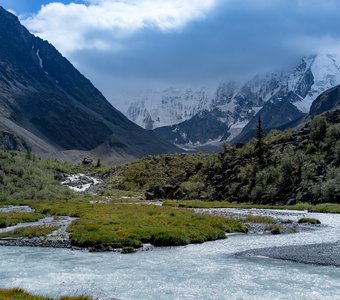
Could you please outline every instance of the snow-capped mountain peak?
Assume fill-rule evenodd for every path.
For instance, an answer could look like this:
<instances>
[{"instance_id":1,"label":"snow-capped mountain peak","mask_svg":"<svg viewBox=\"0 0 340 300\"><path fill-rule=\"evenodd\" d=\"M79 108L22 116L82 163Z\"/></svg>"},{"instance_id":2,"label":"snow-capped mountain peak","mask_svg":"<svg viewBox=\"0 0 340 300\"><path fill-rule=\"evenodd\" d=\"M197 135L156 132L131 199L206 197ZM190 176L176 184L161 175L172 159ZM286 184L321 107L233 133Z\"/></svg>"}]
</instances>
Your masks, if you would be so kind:
<instances>
[{"instance_id":1,"label":"snow-capped mountain peak","mask_svg":"<svg viewBox=\"0 0 340 300\"><path fill-rule=\"evenodd\" d=\"M298 64L290 70L273 72L257 75L242 85L232 81L218 83L214 93L205 89L186 89L170 88L159 91L149 91L130 99L126 107L119 107L130 119L144 128L151 129L168 126L172 128L156 131L161 134L167 134L166 138L171 137L171 141L175 143L180 140L182 145L186 143L191 144L204 143L208 140L216 140L220 137L222 129L226 131L222 139L230 141L250 126L246 126L257 113L276 114L272 118L268 117L268 126L280 127L298 117L309 112L312 102L324 91L340 83L340 59L338 55L326 54L319 54L302 58ZM196 130L202 130L203 126L198 126L197 121L214 127L214 130L210 130L212 136L207 136L207 132L201 134ZM280 116L280 112L274 112L279 107L284 108L286 116ZM176 133L173 129L176 124ZM204 111L203 115L198 114Z\"/></svg>"},{"instance_id":2,"label":"snow-capped mountain peak","mask_svg":"<svg viewBox=\"0 0 340 300\"><path fill-rule=\"evenodd\" d=\"M300 66L290 75L289 80L288 90L293 90L301 97L301 101L294 102L295 106L304 113L308 113L311 106L316 97L326 90L340 83L340 60L338 56L330 54L319 54L304 59Z\"/></svg>"},{"instance_id":3,"label":"snow-capped mountain peak","mask_svg":"<svg viewBox=\"0 0 340 300\"><path fill-rule=\"evenodd\" d=\"M198 113L209 108L211 99L211 93L207 90L202 88L198 89L186 88L188 89L179 89L171 87L163 90L150 90L139 95L130 97L130 100L124 105L117 105L122 112L127 115L130 120L147 129L153 129L158 127L167 126L179 123L189 119Z\"/></svg>"}]
</instances>

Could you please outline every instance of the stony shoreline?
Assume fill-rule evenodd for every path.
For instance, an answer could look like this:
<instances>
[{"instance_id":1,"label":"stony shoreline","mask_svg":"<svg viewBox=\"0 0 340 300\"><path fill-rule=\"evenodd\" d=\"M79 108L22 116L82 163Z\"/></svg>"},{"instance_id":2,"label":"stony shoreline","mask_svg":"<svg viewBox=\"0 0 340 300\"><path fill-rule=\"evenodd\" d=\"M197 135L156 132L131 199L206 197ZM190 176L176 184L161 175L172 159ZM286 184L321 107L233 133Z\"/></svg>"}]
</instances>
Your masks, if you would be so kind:
<instances>
[{"instance_id":1,"label":"stony shoreline","mask_svg":"<svg viewBox=\"0 0 340 300\"><path fill-rule=\"evenodd\" d=\"M69 240L65 240L55 239L54 240L48 239L44 237L38 237L36 238L6 238L0 239L0 246L6 246L27 247L38 247L53 248L57 248L74 249L81 250L81 248L77 248L71 245L70 241Z\"/></svg>"},{"instance_id":2,"label":"stony shoreline","mask_svg":"<svg viewBox=\"0 0 340 300\"><path fill-rule=\"evenodd\" d=\"M241 252L235 254L235 256L240 257L265 257L269 258L285 260L300 263L317 265L326 266L331 266L340 267L340 241L334 243L313 244L307 245L281 246L283 247L271 247L258 249L254 249Z\"/></svg>"}]
</instances>

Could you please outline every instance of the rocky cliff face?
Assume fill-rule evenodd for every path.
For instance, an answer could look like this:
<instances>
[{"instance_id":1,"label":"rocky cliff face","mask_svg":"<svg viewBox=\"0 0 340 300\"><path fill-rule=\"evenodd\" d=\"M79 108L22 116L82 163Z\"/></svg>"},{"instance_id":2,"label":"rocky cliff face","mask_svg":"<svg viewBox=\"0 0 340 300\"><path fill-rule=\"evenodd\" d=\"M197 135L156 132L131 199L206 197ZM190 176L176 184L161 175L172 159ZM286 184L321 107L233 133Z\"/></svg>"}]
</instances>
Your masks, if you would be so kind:
<instances>
[{"instance_id":1,"label":"rocky cliff face","mask_svg":"<svg viewBox=\"0 0 340 300\"><path fill-rule=\"evenodd\" d=\"M172 151L176 151L175 147L156 138L154 134L139 127L130 121L110 104L98 90L65 58L50 44L31 34L23 27L15 16L0 7L0 126L14 132L28 141L34 150L45 152L67 150L78 150L87 151L105 144L106 154L110 156L110 152L119 152L123 155L138 156Z\"/></svg>"}]
</instances>

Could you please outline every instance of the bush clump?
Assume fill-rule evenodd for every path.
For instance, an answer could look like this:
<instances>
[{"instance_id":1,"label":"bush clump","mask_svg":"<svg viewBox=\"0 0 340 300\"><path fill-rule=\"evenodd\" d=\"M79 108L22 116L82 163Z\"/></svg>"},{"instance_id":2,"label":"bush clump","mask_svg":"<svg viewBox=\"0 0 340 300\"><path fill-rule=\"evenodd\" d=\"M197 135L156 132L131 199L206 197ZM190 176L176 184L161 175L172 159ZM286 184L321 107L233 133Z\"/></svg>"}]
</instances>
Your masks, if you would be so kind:
<instances>
[{"instance_id":1,"label":"bush clump","mask_svg":"<svg viewBox=\"0 0 340 300\"><path fill-rule=\"evenodd\" d=\"M31 155L26 155L13 152L9 152L0 150L0 201L13 200L26 200L35 199L39 200L60 199L68 199L73 198L77 195L68 188L63 186L59 182L55 177L57 172L73 173L81 167L79 166L56 161L50 161L38 159Z\"/></svg>"},{"instance_id":2,"label":"bush clump","mask_svg":"<svg viewBox=\"0 0 340 300\"><path fill-rule=\"evenodd\" d=\"M266 229L267 232L268 230L271 234L276 235L281 234L281 230L279 226L277 225L271 225L273 226L268 226Z\"/></svg>"},{"instance_id":3,"label":"bush clump","mask_svg":"<svg viewBox=\"0 0 340 300\"><path fill-rule=\"evenodd\" d=\"M122 247L121 253L124 254L129 254L134 253L136 252L135 248L131 247L124 247L123 249Z\"/></svg>"},{"instance_id":4,"label":"bush clump","mask_svg":"<svg viewBox=\"0 0 340 300\"><path fill-rule=\"evenodd\" d=\"M188 238L184 232L174 231L171 231L167 232L159 232L152 235L150 241L154 246L181 246L186 245L190 243L190 239Z\"/></svg>"},{"instance_id":5,"label":"bush clump","mask_svg":"<svg viewBox=\"0 0 340 300\"><path fill-rule=\"evenodd\" d=\"M298 220L298 223L301 224L311 224L315 225L317 224L321 224L321 223L318 219L312 218L302 218Z\"/></svg>"}]
</instances>

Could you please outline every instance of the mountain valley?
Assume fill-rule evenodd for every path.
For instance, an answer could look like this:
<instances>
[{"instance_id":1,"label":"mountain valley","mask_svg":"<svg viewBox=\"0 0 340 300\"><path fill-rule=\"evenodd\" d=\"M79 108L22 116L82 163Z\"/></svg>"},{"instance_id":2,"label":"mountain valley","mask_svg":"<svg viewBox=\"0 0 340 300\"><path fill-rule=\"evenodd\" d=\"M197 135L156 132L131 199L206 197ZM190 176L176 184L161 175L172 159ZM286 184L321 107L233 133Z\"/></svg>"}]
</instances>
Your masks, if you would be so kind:
<instances>
[{"instance_id":1,"label":"mountain valley","mask_svg":"<svg viewBox=\"0 0 340 300\"><path fill-rule=\"evenodd\" d=\"M319 54L303 58L295 67L288 71L281 71L257 75L243 85L232 82L220 83L215 93L203 88L198 90L190 89L185 90L170 88L160 92L151 91L146 93L139 99L135 97L131 99L125 98L125 104L120 108L127 117L141 126L155 131L157 135L185 149L198 149L209 145L216 145L215 150L221 148L221 144L225 141L233 143L249 141L254 135L254 127L259 116L263 118L263 126L267 133L271 129L283 129L291 127L299 120L308 114L313 101L323 92L337 85L340 81L340 61L337 55L325 54Z\"/></svg>"}]
</instances>

